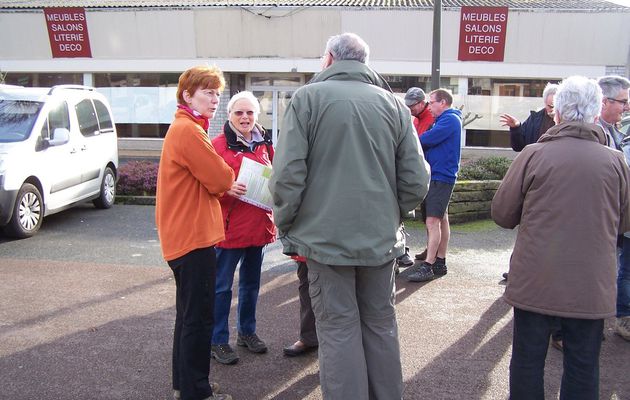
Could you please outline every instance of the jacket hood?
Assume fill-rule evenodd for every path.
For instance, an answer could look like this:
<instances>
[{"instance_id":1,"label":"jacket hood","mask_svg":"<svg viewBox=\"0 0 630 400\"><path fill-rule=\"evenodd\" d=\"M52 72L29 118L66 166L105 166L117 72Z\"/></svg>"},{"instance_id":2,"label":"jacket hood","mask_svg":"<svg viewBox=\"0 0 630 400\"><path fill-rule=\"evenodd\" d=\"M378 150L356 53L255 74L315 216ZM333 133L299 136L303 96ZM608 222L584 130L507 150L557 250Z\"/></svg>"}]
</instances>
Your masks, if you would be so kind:
<instances>
[{"instance_id":1,"label":"jacket hood","mask_svg":"<svg viewBox=\"0 0 630 400\"><path fill-rule=\"evenodd\" d=\"M316 75L310 82L311 83L321 82L331 80L337 80L348 81L350 80L363 82L380 87L390 92L392 92L391 88L383 77L365 64L358 61L348 60L343 60L337 61Z\"/></svg>"},{"instance_id":2,"label":"jacket hood","mask_svg":"<svg viewBox=\"0 0 630 400\"><path fill-rule=\"evenodd\" d=\"M456 108L449 108L445 110L440 115L436 117L436 120L441 117L449 114L453 114L454 115L461 120L463 119L461 110L460 110Z\"/></svg>"},{"instance_id":3,"label":"jacket hood","mask_svg":"<svg viewBox=\"0 0 630 400\"><path fill-rule=\"evenodd\" d=\"M552 127L544 134L539 138L538 142L544 142L554 140L563 137L571 137L594 141L604 145L607 143L606 136L601 126L593 123L575 122L564 122Z\"/></svg>"}]
</instances>

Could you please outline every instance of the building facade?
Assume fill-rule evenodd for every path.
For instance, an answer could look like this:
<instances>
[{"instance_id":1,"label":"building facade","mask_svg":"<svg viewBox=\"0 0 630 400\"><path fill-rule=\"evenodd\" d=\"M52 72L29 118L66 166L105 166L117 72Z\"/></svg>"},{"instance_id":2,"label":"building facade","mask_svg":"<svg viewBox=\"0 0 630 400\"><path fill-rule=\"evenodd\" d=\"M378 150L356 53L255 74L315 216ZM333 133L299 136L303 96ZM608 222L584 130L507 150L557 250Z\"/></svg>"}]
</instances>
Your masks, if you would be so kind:
<instances>
[{"instance_id":1,"label":"building facade","mask_svg":"<svg viewBox=\"0 0 630 400\"><path fill-rule=\"evenodd\" d=\"M433 27L433 3L425 0L383 2L379 1L325 0L266 1L262 2L109 0L93 1L0 1L0 37L6 38L0 47L0 71L6 83L28 86L47 86L64 83L92 85L106 95L112 104L121 142L160 142L173 117L177 79L183 70L198 64L215 64L223 70L228 83L220 111L211 127L211 135L217 134L226 118L225 107L230 95L242 90L252 90L260 100L262 109L260 120L275 136L282 131L282 116L291 94L320 70L323 49L328 37L343 32L355 32L364 38L371 48L370 65L386 77L393 89L402 95L411 85L431 90ZM546 84L576 74L592 77L613 74L627 76L630 53L630 9L603 0L549 0L542 2L493 0L469 2L477 6L508 7L504 36L504 53L502 61L459 61L458 52L463 45L460 35L464 1L442 0L440 86L450 88L455 96L455 106L463 108L465 119L464 143L468 147L509 148L509 138L499 121L499 115L507 112L524 120L531 110L542 107L541 93ZM66 56L55 54L54 41L71 31L78 32L89 46L90 54ZM58 17L56 31L50 32L50 10L69 10L76 17Z\"/></svg>"}]
</instances>

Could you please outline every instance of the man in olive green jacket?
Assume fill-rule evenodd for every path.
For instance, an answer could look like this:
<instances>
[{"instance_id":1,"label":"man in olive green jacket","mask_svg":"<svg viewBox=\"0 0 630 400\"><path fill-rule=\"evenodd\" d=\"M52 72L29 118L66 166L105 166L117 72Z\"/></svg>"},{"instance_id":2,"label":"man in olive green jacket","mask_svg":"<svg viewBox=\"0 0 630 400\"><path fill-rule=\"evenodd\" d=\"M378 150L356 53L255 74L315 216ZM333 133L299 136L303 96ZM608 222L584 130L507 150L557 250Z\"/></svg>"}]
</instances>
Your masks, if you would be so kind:
<instances>
[{"instance_id":1,"label":"man in olive green jacket","mask_svg":"<svg viewBox=\"0 0 630 400\"><path fill-rule=\"evenodd\" d=\"M270 187L274 200L274 216L286 254L297 254L307 257L310 291L319 341L320 380L324 399L400 399L402 395L402 378L394 299L394 259L404 253L400 217L417 207L428 190L429 172L411 122L409 110L390 90L384 79L366 65L369 49L363 40L355 34L347 33L330 38L327 44L322 71L307 85L294 93L287 110L275 157Z\"/></svg>"}]
</instances>

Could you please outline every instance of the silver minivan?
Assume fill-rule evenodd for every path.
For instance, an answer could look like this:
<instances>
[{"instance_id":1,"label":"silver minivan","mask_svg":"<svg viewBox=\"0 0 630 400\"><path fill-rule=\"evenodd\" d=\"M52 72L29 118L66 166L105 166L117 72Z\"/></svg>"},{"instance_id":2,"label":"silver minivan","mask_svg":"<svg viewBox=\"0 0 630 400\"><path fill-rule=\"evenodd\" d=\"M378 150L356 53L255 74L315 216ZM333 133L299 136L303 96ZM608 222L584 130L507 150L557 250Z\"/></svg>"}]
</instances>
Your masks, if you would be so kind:
<instances>
[{"instance_id":1,"label":"silver minivan","mask_svg":"<svg viewBox=\"0 0 630 400\"><path fill-rule=\"evenodd\" d=\"M118 160L117 137L110 107L105 97L89 86L61 85L50 88L31 88L0 84L0 226L7 235L19 238L30 237L38 231L45 216L61 211L81 202L92 201L97 208L110 208L114 202Z\"/></svg>"}]
</instances>

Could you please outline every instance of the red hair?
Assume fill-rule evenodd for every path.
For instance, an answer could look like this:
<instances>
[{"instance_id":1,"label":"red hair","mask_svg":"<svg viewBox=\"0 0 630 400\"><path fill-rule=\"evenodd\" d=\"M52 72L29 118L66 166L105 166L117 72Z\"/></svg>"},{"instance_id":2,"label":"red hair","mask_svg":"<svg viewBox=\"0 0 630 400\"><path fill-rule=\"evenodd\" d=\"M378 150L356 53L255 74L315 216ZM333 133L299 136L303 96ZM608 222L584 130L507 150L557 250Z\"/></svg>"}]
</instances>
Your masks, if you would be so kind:
<instances>
[{"instance_id":1,"label":"red hair","mask_svg":"<svg viewBox=\"0 0 630 400\"><path fill-rule=\"evenodd\" d=\"M183 92L188 91L189 95L193 95L197 89L216 89L222 92L225 86L225 79L221 70L215 66L196 66L187 70L180 75L178 83L177 96L178 104L185 105L187 104L183 97Z\"/></svg>"}]
</instances>

